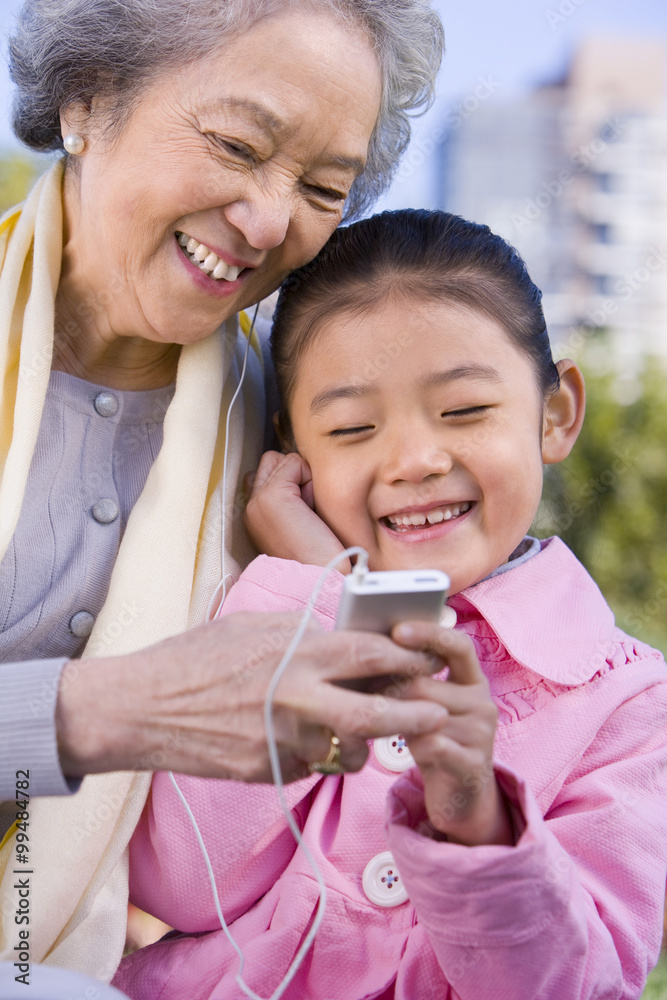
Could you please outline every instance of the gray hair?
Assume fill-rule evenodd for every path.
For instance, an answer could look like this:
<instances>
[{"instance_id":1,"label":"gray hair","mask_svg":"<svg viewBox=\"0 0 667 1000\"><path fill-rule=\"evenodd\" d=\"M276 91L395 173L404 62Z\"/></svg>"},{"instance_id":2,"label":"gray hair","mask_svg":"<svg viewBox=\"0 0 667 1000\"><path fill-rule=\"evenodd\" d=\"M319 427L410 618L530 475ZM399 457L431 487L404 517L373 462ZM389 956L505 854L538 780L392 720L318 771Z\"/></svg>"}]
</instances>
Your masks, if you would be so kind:
<instances>
[{"instance_id":1,"label":"gray hair","mask_svg":"<svg viewBox=\"0 0 667 1000\"><path fill-rule=\"evenodd\" d=\"M59 112L76 101L90 108L94 97L104 98L113 116L113 128L121 128L144 87L163 70L207 55L260 20L295 5L293 0L72 0L25 0L9 44L10 72L16 88L13 110L13 128L20 141L41 151L62 149ZM410 116L427 110L433 100L435 79L442 57L444 40L441 21L428 0L296 0L296 4L325 10L360 27L372 41L382 69L383 93L380 114L371 138L367 168L354 184L345 209L347 219L362 214L388 186L399 158L410 140Z\"/></svg>"}]
</instances>

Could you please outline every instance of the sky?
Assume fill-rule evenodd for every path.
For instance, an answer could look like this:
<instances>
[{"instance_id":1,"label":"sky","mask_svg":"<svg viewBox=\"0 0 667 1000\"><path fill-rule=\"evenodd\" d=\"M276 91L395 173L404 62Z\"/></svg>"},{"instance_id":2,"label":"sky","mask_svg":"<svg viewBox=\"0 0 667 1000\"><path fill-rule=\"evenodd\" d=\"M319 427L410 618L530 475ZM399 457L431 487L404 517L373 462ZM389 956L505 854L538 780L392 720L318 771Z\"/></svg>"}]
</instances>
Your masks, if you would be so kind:
<instances>
[{"instance_id":1,"label":"sky","mask_svg":"<svg viewBox=\"0 0 667 1000\"><path fill-rule=\"evenodd\" d=\"M442 125L452 108L461 107L468 96L488 93L487 101L507 101L536 85L562 76L578 43L594 35L663 39L667 45L667 0L434 0L445 27L446 52L439 78L437 101L429 113L415 123L413 143L391 192L378 207L435 207L434 162L428 155L433 146L428 140ZM413 171L408 167L422 158L426 162Z\"/></svg>"},{"instance_id":2,"label":"sky","mask_svg":"<svg viewBox=\"0 0 667 1000\"><path fill-rule=\"evenodd\" d=\"M508 100L530 87L562 75L577 44L594 34L667 40L667 0L433 0L444 22L447 50L439 80L437 101L427 115L415 122L413 142L405 164L391 190L378 207L433 207L435 203L434 162L432 136L438 133L452 106L458 106L476 93L491 101ZM6 65L6 40L18 0L0 0L0 33L2 37L2 61L0 67L0 147L17 148L8 123L11 88Z\"/></svg>"}]
</instances>

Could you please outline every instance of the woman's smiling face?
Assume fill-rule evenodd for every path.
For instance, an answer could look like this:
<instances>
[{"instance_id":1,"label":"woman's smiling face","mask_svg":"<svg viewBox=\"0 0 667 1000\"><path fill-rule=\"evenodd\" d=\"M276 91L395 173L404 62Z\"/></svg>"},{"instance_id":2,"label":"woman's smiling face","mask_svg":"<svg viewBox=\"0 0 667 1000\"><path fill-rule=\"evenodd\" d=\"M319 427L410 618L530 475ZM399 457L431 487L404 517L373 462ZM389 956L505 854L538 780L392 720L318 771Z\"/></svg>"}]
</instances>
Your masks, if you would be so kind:
<instances>
[{"instance_id":1,"label":"woman's smiling face","mask_svg":"<svg viewBox=\"0 0 667 1000\"><path fill-rule=\"evenodd\" d=\"M112 332L165 343L182 344L204 339L228 316L272 292L287 273L315 255L341 219L345 198L356 176L363 170L381 99L380 70L370 42L357 28L302 8L296 13L267 19L226 43L210 57L169 70L147 86L118 136L104 137L104 110L97 107L86 121L71 108L63 129L83 132L87 145L66 182L66 242L63 275L90 304L103 303ZM206 272L199 267L194 245L207 248Z\"/></svg>"},{"instance_id":2,"label":"woman's smiling face","mask_svg":"<svg viewBox=\"0 0 667 1000\"><path fill-rule=\"evenodd\" d=\"M359 314L337 312L318 326L298 362L298 375L289 408L296 448L311 467L316 509L345 546L360 545L369 551L371 569L440 568L450 576L453 593L480 580L506 560L528 529L536 513L542 491L542 395L530 360L513 345L505 331L485 314L448 302L413 302L402 295L390 295L383 305Z\"/></svg>"}]
</instances>

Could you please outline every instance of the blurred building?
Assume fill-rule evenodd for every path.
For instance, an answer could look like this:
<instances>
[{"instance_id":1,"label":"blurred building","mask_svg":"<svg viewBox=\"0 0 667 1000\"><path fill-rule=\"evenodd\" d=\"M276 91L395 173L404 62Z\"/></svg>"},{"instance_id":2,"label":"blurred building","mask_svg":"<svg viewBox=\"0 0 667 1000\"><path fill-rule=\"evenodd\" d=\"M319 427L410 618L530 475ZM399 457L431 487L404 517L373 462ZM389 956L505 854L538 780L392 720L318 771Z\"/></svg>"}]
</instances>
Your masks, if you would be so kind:
<instances>
[{"instance_id":1,"label":"blurred building","mask_svg":"<svg viewBox=\"0 0 667 1000\"><path fill-rule=\"evenodd\" d=\"M565 79L539 88L511 103L485 102L464 119L452 115L442 150L441 207L489 225L519 248L544 295L545 312L555 350L560 356L587 351L626 376L639 373L648 356L659 356L667 367L667 116L665 104L667 46L659 42L593 38L578 49Z\"/></svg>"}]
</instances>

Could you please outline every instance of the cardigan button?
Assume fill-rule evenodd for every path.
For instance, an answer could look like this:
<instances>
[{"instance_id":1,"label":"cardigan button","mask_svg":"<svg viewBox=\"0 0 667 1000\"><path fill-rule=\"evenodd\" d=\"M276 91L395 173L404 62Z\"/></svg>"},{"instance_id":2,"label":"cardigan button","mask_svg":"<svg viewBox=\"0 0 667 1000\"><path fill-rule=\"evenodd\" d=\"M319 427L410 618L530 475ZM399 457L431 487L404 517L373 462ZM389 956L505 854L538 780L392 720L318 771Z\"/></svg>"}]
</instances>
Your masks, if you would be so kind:
<instances>
[{"instance_id":1,"label":"cardigan button","mask_svg":"<svg viewBox=\"0 0 667 1000\"><path fill-rule=\"evenodd\" d=\"M394 736L375 739L373 747L375 755L379 763L388 770L394 772L401 772L413 766L414 759L403 736L399 734Z\"/></svg>"},{"instance_id":2,"label":"cardigan button","mask_svg":"<svg viewBox=\"0 0 667 1000\"><path fill-rule=\"evenodd\" d=\"M80 638L87 638L92 632L95 621L95 617L88 611L83 610L74 614L70 620L69 625L70 631L76 636Z\"/></svg>"},{"instance_id":3,"label":"cardigan button","mask_svg":"<svg viewBox=\"0 0 667 1000\"><path fill-rule=\"evenodd\" d=\"M408 895L394 861L393 855L389 851L385 851L372 858L366 866L362 878L362 886L365 894L369 901L380 907L386 908L398 906L407 901Z\"/></svg>"},{"instance_id":4,"label":"cardigan button","mask_svg":"<svg viewBox=\"0 0 667 1000\"><path fill-rule=\"evenodd\" d=\"M105 417L113 416L117 412L118 406L118 399L115 394L107 390L102 390L96 396L93 402L94 408L99 415Z\"/></svg>"},{"instance_id":5,"label":"cardigan button","mask_svg":"<svg viewBox=\"0 0 667 1000\"><path fill-rule=\"evenodd\" d=\"M119 516L119 506L115 501L109 498L104 498L97 501L93 506L91 511L94 519L101 524L110 524Z\"/></svg>"}]
</instances>

